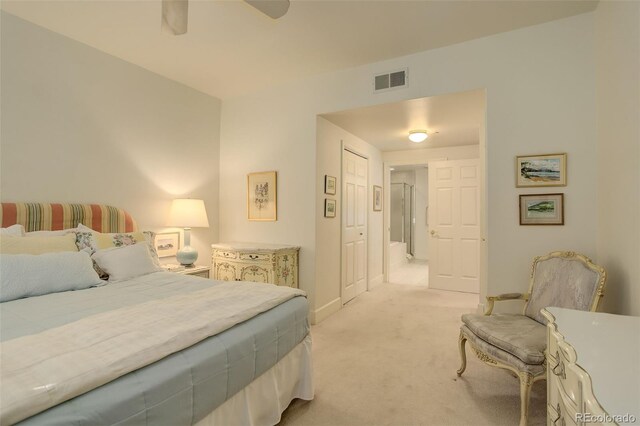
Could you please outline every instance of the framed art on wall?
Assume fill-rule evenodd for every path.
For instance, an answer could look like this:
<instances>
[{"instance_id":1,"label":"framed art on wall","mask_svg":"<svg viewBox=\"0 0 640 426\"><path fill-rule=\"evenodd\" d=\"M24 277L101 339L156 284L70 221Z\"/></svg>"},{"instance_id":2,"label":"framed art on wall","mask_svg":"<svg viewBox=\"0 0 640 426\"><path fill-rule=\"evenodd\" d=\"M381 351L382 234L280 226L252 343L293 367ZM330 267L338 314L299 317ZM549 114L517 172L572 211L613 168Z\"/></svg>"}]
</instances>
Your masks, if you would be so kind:
<instances>
[{"instance_id":1,"label":"framed art on wall","mask_svg":"<svg viewBox=\"0 0 640 426\"><path fill-rule=\"evenodd\" d=\"M516 187L536 187L559 186L566 186L567 182L567 173L566 168L567 156L564 152L560 154L530 155L526 156L516 156Z\"/></svg>"},{"instance_id":2,"label":"framed art on wall","mask_svg":"<svg viewBox=\"0 0 640 426\"><path fill-rule=\"evenodd\" d=\"M332 199L325 199L325 207L324 216L328 218L335 218L336 216L336 200Z\"/></svg>"},{"instance_id":3,"label":"framed art on wall","mask_svg":"<svg viewBox=\"0 0 640 426\"><path fill-rule=\"evenodd\" d=\"M331 195L335 195L336 193L336 177L325 175L325 188L324 190L325 194Z\"/></svg>"},{"instance_id":4,"label":"framed art on wall","mask_svg":"<svg viewBox=\"0 0 640 426\"><path fill-rule=\"evenodd\" d=\"M564 194L559 193L553 194L531 194L519 196L520 221L520 225L564 225Z\"/></svg>"},{"instance_id":5,"label":"framed art on wall","mask_svg":"<svg viewBox=\"0 0 640 426\"><path fill-rule=\"evenodd\" d=\"M159 258L160 257L167 257L176 256L178 250L180 245L180 232L171 232L169 233L160 233L156 234L154 244Z\"/></svg>"},{"instance_id":6,"label":"framed art on wall","mask_svg":"<svg viewBox=\"0 0 640 426\"><path fill-rule=\"evenodd\" d=\"M254 221L277 221L277 172L273 171L268 172L260 172L248 174L247 181L247 209L248 219Z\"/></svg>"},{"instance_id":7,"label":"framed art on wall","mask_svg":"<svg viewBox=\"0 0 640 426\"><path fill-rule=\"evenodd\" d=\"M382 204L383 200L382 193L382 187L375 185L373 187L373 210L376 211L381 211L382 209Z\"/></svg>"}]
</instances>

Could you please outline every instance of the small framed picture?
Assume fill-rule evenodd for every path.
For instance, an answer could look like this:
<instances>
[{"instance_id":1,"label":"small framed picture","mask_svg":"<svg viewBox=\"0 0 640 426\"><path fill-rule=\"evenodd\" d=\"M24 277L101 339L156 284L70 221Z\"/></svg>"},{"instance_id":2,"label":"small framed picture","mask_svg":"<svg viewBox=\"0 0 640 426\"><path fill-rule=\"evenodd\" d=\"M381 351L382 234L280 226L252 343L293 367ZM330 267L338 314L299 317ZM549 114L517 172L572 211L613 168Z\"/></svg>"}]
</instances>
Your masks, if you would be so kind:
<instances>
[{"instance_id":1,"label":"small framed picture","mask_svg":"<svg viewBox=\"0 0 640 426\"><path fill-rule=\"evenodd\" d=\"M277 172L273 171L268 172L260 172L248 174L247 181L247 209L248 219L252 221L277 221Z\"/></svg>"},{"instance_id":2,"label":"small framed picture","mask_svg":"<svg viewBox=\"0 0 640 426\"><path fill-rule=\"evenodd\" d=\"M336 216L336 200L332 199L325 199L324 213L324 217L331 218L335 218Z\"/></svg>"},{"instance_id":3,"label":"small framed picture","mask_svg":"<svg viewBox=\"0 0 640 426\"><path fill-rule=\"evenodd\" d=\"M160 257L167 257L176 256L178 250L180 246L180 232L171 232L169 233L160 233L156 234L154 244L159 258Z\"/></svg>"},{"instance_id":4,"label":"small framed picture","mask_svg":"<svg viewBox=\"0 0 640 426\"><path fill-rule=\"evenodd\" d=\"M559 193L553 194L543 194L519 195L520 220L520 225L564 225L564 194Z\"/></svg>"},{"instance_id":5,"label":"small framed picture","mask_svg":"<svg viewBox=\"0 0 640 426\"><path fill-rule=\"evenodd\" d=\"M383 200L382 193L382 187L375 185L373 187L373 210L376 211L381 211L382 209L382 198Z\"/></svg>"},{"instance_id":6,"label":"small framed picture","mask_svg":"<svg viewBox=\"0 0 640 426\"><path fill-rule=\"evenodd\" d=\"M325 194L331 195L335 195L336 193L336 177L325 175L325 188L324 190Z\"/></svg>"},{"instance_id":7,"label":"small framed picture","mask_svg":"<svg viewBox=\"0 0 640 426\"><path fill-rule=\"evenodd\" d=\"M536 187L563 186L567 186L567 172L566 168L567 158L567 154L563 153L559 154L534 155L524 156L516 156L516 187Z\"/></svg>"}]
</instances>

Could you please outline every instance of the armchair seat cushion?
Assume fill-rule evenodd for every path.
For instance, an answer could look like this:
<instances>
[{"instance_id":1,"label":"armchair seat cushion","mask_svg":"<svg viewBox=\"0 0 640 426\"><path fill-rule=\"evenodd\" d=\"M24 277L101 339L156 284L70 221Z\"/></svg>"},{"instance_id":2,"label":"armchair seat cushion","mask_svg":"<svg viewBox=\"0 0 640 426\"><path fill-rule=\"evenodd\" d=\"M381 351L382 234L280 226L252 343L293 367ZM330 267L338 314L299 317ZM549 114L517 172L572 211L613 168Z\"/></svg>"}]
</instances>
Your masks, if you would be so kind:
<instances>
[{"instance_id":1,"label":"armchair seat cushion","mask_svg":"<svg viewBox=\"0 0 640 426\"><path fill-rule=\"evenodd\" d=\"M494 314L490 315L466 314L462 316L462 320L469 330L485 342L513 355L526 364L535 365L541 365L545 362L546 336L546 327L538 322L524 315L510 314Z\"/></svg>"}]
</instances>

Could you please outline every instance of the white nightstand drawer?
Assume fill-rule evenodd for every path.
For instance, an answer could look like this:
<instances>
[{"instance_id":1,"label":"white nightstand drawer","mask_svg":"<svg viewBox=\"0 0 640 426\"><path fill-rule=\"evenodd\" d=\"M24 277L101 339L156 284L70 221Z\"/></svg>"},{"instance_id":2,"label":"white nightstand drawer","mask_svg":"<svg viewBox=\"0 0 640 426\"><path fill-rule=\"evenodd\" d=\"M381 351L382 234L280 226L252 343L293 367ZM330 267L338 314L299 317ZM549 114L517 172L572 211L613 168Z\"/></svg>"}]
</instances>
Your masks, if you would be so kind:
<instances>
[{"instance_id":1,"label":"white nightstand drawer","mask_svg":"<svg viewBox=\"0 0 640 426\"><path fill-rule=\"evenodd\" d=\"M218 258L231 259L236 259L237 257L237 253L232 251L218 250L214 250L213 256Z\"/></svg>"},{"instance_id":2,"label":"white nightstand drawer","mask_svg":"<svg viewBox=\"0 0 640 426\"><path fill-rule=\"evenodd\" d=\"M206 266L196 266L189 267L184 267L180 269L174 269L176 270L168 269L169 273L170 272L186 275L190 275L197 276L205 278L210 278L210 267ZM171 265L176 267L179 265Z\"/></svg>"}]
</instances>

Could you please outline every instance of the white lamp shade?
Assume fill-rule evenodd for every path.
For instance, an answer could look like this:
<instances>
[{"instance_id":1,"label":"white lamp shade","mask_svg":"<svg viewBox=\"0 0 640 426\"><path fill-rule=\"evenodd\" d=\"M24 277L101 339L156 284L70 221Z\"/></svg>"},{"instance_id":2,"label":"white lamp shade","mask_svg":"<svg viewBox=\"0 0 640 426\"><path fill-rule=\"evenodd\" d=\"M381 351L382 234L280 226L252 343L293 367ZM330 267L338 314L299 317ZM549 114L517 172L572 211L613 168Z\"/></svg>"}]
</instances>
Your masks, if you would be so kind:
<instances>
[{"instance_id":1,"label":"white lamp shade","mask_svg":"<svg viewBox=\"0 0 640 426\"><path fill-rule=\"evenodd\" d=\"M203 199L175 199L172 203L170 210L168 222L168 226L189 228L196 227L209 227L209 224Z\"/></svg>"}]
</instances>

